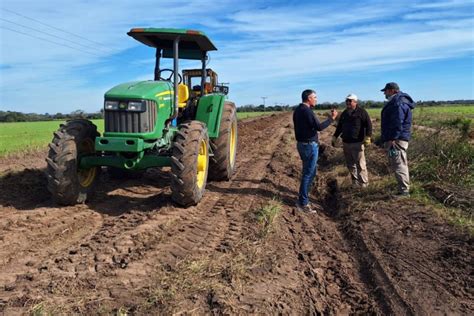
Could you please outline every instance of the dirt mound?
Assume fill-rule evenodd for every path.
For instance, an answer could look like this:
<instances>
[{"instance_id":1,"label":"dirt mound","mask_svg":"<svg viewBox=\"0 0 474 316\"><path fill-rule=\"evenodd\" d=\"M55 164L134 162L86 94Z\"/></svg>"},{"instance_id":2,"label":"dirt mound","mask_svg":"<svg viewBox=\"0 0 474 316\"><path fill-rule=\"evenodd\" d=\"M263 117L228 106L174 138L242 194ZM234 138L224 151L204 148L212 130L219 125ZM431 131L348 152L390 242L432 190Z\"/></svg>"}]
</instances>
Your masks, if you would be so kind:
<instances>
[{"instance_id":1,"label":"dirt mound","mask_svg":"<svg viewBox=\"0 0 474 316\"><path fill-rule=\"evenodd\" d=\"M322 134L321 166L313 198L323 206L318 214L302 214L294 206L298 190L301 164L296 151L290 113L239 122L237 172L230 182L209 182L203 201L196 206L184 209L172 203L168 168L149 170L138 179L116 180L102 173L96 194L85 204L72 207L57 207L50 200L43 171L45 166L43 152L30 155L24 160L3 158L0 182L0 314L21 313L86 314L127 312L138 314L174 313L199 314L396 314L469 313L472 309L472 240L437 218L416 202L393 204L383 192L374 191L369 200L344 187L342 171L332 172L332 165L342 163L340 149L329 146L330 130ZM383 175L386 166L375 158L368 164Z\"/></svg>"}]
</instances>

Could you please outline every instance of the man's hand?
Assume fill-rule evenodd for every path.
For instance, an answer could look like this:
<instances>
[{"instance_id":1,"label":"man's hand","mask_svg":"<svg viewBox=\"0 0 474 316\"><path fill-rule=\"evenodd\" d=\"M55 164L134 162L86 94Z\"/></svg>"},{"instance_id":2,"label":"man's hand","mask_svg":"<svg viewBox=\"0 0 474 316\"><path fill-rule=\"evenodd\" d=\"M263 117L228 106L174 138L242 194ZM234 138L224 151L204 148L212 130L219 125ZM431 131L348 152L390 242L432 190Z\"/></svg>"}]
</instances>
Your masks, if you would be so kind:
<instances>
[{"instance_id":1,"label":"man's hand","mask_svg":"<svg viewBox=\"0 0 474 316\"><path fill-rule=\"evenodd\" d=\"M337 138L336 136L333 136L331 142L331 144L334 148L336 146Z\"/></svg>"},{"instance_id":2,"label":"man's hand","mask_svg":"<svg viewBox=\"0 0 474 316\"><path fill-rule=\"evenodd\" d=\"M363 144L367 146L371 144L371 138L368 136L366 136L363 141Z\"/></svg>"}]
</instances>

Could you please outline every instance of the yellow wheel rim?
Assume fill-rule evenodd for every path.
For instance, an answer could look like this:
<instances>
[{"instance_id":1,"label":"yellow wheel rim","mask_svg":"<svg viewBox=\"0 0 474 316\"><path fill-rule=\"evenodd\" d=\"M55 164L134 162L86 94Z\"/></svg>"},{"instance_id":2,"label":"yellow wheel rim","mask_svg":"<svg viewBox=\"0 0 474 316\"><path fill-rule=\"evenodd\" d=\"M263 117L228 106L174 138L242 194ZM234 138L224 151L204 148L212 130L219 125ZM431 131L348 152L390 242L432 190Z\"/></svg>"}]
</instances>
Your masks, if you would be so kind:
<instances>
[{"instance_id":1,"label":"yellow wheel rim","mask_svg":"<svg viewBox=\"0 0 474 316\"><path fill-rule=\"evenodd\" d=\"M78 177L79 183L82 187L86 188L90 186L91 186L95 179L97 174L97 169L98 168L95 167L88 169L82 169L78 171ZM91 139L86 139L85 141L81 143L78 147L78 152L82 154L90 153L94 152L94 144Z\"/></svg>"},{"instance_id":2,"label":"yellow wheel rim","mask_svg":"<svg viewBox=\"0 0 474 316\"><path fill-rule=\"evenodd\" d=\"M208 161L208 152L207 143L204 139L200 141L199 149L199 153L197 159L197 185L199 189L202 189L206 180L206 176Z\"/></svg>"},{"instance_id":3,"label":"yellow wheel rim","mask_svg":"<svg viewBox=\"0 0 474 316\"><path fill-rule=\"evenodd\" d=\"M236 135L237 137L236 128L236 121L233 121L231 126L230 135L230 144L229 148L230 160L230 165L233 166L235 162L236 150Z\"/></svg>"}]
</instances>

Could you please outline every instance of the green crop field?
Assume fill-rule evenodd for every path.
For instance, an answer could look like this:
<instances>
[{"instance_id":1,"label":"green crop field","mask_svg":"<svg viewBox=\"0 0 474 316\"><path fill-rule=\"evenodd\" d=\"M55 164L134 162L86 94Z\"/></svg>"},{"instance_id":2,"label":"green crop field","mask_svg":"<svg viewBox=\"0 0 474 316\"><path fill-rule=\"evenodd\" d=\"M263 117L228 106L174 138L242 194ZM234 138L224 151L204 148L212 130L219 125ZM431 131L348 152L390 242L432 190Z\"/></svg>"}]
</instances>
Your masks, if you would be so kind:
<instances>
[{"instance_id":1,"label":"green crop field","mask_svg":"<svg viewBox=\"0 0 474 316\"><path fill-rule=\"evenodd\" d=\"M3 156L7 154L25 150L33 150L42 148L46 148L47 144L52 140L53 132L57 130L63 121L46 121L42 122L26 122L4 123L0 123L0 156ZM103 120L92 120L98 127L99 131L103 130Z\"/></svg>"},{"instance_id":2,"label":"green crop field","mask_svg":"<svg viewBox=\"0 0 474 316\"><path fill-rule=\"evenodd\" d=\"M444 106L422 107L416 107L413 114L413 120L414 124L437 128L444 127L458 129L468 131L474 127L474 106L456 105L458 106ZM366 109L372 118L380 118L381 109Z\"/></svg>"},{"instance_id":3,"label":"green crop field","mask_svg":"<svg viewBox=\"0 0 474 316\"><path fill-rule=\"evenodd\" d=\"M421 119L430 116L435 120L451 119L460 117L461 118L465 118L474 119L474 106L469 106L460 105L456 106L444 106L422 107L416 107L414 111L414 119ZM371 117L380 117L381 108L368 108L367 111Z\"/></svg>"},{"instance_id":4,"label":"green crop field","mask_svg":"<svg viewBox=\"0 0 474 316\"><path fill-rule=\"evenodd\" d=\"M238 119L243 119L255 117L265 115L270 115L277 112L238 112L237 115Z\"/></svg>"}]
</instances>

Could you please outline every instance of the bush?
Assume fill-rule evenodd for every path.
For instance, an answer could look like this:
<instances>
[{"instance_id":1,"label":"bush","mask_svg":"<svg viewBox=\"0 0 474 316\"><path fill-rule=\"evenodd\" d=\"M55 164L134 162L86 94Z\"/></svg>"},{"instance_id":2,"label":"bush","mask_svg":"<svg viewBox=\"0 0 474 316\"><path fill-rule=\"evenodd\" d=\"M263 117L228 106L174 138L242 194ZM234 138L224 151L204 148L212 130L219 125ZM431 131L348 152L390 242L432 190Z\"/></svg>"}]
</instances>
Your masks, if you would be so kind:
<instances>
[{"instance_id":1,"label":"bush","mask_svg":"<svg viewBox=\"0 0 474 316\"><path fill-rule=\"evenodd\" d=\"M413 166L411 170L413 177L422 182L439 181L451 184L474 187L474 146L464 138L449 137L448 135L438 133L428 137L426 136L420 137L416 134L411 144L410 156L412 157Z\"/></svg>"}]
</instances>

